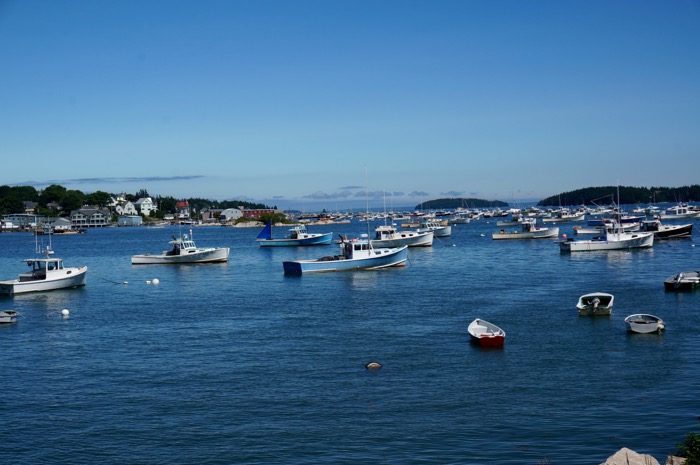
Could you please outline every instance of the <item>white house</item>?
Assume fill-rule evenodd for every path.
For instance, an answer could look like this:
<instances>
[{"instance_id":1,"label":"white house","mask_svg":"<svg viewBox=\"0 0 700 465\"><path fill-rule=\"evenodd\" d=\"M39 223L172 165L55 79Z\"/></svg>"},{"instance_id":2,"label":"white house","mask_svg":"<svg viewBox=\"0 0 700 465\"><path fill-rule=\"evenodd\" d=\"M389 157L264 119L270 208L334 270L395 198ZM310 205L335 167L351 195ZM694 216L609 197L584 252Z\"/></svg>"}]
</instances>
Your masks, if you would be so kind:
<instances>
[{"instance_id":1,"label":"white house","mask_svg":"<svg viewBox=\"0 0 700 465\"><path fill-rule=\"evenodd\" d=\"M115 208L116 213L121 216L129 216L138 215L138 212L133 203L129 201L122 204L118 204Z\"/></svg>"},{"instance_id":2,"label":"white house","mask_svg":"<svg viewBox=\"0 0 700 465\"><path fill-rule=\"evenodd\" d=\"M157 211L157 208L150 197L146 197L144 198L140 198L134 203L134 207L138 210L145 216L150 216L151 212Z\"/></svg>"}]
</instances>

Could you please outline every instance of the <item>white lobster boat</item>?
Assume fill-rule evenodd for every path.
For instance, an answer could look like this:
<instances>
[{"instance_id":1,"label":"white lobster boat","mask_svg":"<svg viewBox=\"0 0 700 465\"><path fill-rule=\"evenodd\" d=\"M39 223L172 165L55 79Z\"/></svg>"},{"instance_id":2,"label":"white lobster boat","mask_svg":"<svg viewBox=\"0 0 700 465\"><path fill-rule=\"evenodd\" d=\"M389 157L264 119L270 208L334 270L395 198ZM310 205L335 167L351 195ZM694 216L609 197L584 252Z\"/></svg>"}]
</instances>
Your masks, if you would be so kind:
<instances>
[{"instance_id":1,"label":"white lobster boat","mask_svg":"<svg viewBox=\"0 0 700 465\"><path fill-rule=\"evenodd\" d=\"M145 254L132 256L131 261L132 264L186 264L228 262L230 249L226 247L215 248L211 247L197 247L192 237L192 233L190 229L190 235L184 235L169 242L173 247L168 251L164 251L159 254Z\"/></svg>"},{"instance_id":2,"label":"white lobster boat","mask_svg":"<svg viewBox=\"0 0 700 465\"><path fill-rule=\"evenodd\" d=\"M65 267L61 258L52 257L53 251L49 245L44 252L45 256L42 258L33 258L24 260L31 269L31 270L25 273L21 273L17 279L11 280L0 281L0 294L12 295L33 292L39 292L78 287L84 285L87 270L87 266L79 267Z\"/></svg>"}]
</instances>

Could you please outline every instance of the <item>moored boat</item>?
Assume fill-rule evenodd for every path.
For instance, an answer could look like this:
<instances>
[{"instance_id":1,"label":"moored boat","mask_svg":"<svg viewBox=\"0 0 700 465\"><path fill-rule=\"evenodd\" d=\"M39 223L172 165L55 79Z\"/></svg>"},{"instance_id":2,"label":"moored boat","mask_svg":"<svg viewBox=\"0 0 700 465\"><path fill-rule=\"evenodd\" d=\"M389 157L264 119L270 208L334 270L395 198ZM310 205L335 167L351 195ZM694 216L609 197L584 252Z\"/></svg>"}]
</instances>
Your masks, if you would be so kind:
<instances>
[{"instance_id":1,"label":"moored boat","mask_svg":"<svg viewBox=\"0 0 700 465\"><path fill-rule=\"evenodd\" d=\"M606 315L611 315L613 309L614 297L612 294L600 292L596 292L583 295L579 297L576 307L580 315L584 316L588 315L593 316Z\"/></svg>"},{"instance_id":2,"label":"moored boat","mask_svg":"<svg viewBox=\"0 0 700 465\"><path fill-rule=\"evenodd\" d=\"M331 256L325 256L318 259L289 261L283 262L284 273L290 275L300 275L304 273L317 272L372 270L405 265L407 258L407 245L395 248L374 248L373 243L365 238L355 239L348 239L341 236L340 254Z\"/></svg>"},{"instance_id":3,"label":"moored boat","mask_svg":"<svg viewBox=\"0 0 700 465\"><path fill-rule=\"evenodd\" d=\"M700 271L684 271L686 272L681 272L668 278L664 282L664 288L668 291L691 291L700 286Z\"/></svg>"},{"instance_id":4,"label":"moored boat","mask_svg":"<svg viewBox=\"0 0 700 465\"><path fill-rule=\"evenodd\" d=\"M29 272L21 273L17 279L11 280L0 281L0 294L12 295L31 292L39 292L79 287L84 285L87 270L87 266L79 267L65 267L61 258L52 257L53 251L49 245L44 252L45 256L42 258L33 258L24 260L31 269Z\"/></svg>"},{"instance_id":5,"label":"moored boat","mask_svg":"<svg viewBox=\"0 0 700 465\"><path fill-rule=\"evenodd\" d=\"M18 316L18 312L13 310L6 310L4 311L0 311L0 324L7 324L16 322L17 316Z\"/></svg>"},{"instance_id":6,"label":"moored boat","mask_svg":"<svg viewBox=\"0 0 700 465\"><path fill-rule=\"evenodd\" d=\"M185 234L170 241L171 249L158 254L147 254L135 255L131 257L131 264L181 264L228 262L230 249L227 247L213 248L215 247L198 247L195 243L192 237L192 232L190 229L190 235Z\"/></svg>"},{"instance_id":7,"label":"moored boat","mask_svg":"<svg viewBox=\"0 0 700 465\"><path fill-rule=\"evenodd\" d=\"M467 330L470 336L471 341L483 347L503 347L506 335L504 330L494 324L478 318L469 324Z\"/></svg>"},{"instance_id":8,"label":"moored boat","mask_svg":"<svg viewBox=\"0 0 700 465\"><path fill-rule=\"evenodd\" d=\"M624 321L628 326L629 331L637 333L647 334L649 333L660 332L665 329L665 325L662 319L654 315L648 314L634 314L626 317Z\"/></svg>"},{"instance_id":9,"label":"moored boat","mask_svg":"<svg viewBox=\"0 0 700 465\"><path fill-rule=\"evenodd\" d=\"M420 223L419 227L415 231L420 233L427 232L433 232L434 237L438 238L443 237L447 237L451 236L452 231L452 227L448 224L444 224L440 221L432 221L428 220Z\"/></svg>"},{"instance_id":10,"label":"moored boat","mask_svg":"<svg viewBox=\"0 0 700 465\"><path fill-rule=\"evenodd\" d=\"M686 238L691 237L692 233L693 224L672 225L666 224L662 224L660 220L648 220L642 222L641 231L648 232L653 232L655 239Z\"/></svg>"},{"instance_id":11,"label":"moored boat","mask_svg":"<svg viewBox=\"0 0 700 465\"><path fill-rule=\"evenodd\" d=\"M399 231L394 225L383 225L375 228L375 239L371 240L372 246L387 248L394 248L403 246L416 247L423 246L427 247L432 246L434 235L433 231L418 232L414 231Z\"/></svg>"},{"instance_id":12,"label":"moored boat","mask_svg":"<svg viewBox=\"0 0 700 465\"><path fill-rule=\"evenodd\" d=\"M537 239L556 238L559 233L559 227L537 227L535 219L526 219L521 224L521 231L507 231L502 229L498 232L492 233L492 239L495 240L518 239Z\"/></svg>"},{"instance_id":13,"label":"moored boat","mask_svg":"<svg viewBox=\"0 0 700 465\"><path fill-rule=\"evenodd\" d=\"M301 246L322 245L331 244L333 235L333 232L323 233L309 233L304 225L296 226L289 230L289 234L286 238L272 239L272 226L268 223L258 235L256 240L261 247L288 246Z\"/></svg>"},{"instance_id":14,"label":"moored boat","mask_svg":"<svg viewBox=\"0 0 700 465\"><path fill-rule=\"evenodd\" d=\"M561 252L574 252L595 251L618 250L653 247L654 235L650 232L620 232L606 231L603 236L587 240L576 240L569 238L559 242Z\"/></svg>"}]
</instances>

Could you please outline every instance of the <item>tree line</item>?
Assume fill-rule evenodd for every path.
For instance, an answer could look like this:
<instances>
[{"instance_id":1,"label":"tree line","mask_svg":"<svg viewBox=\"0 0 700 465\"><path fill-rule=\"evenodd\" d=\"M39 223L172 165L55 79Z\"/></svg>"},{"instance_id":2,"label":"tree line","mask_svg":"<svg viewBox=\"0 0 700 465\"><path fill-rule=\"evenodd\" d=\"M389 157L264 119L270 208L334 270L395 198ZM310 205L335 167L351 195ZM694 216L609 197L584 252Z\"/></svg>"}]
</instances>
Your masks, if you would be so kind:
<instances>
[{"instance_id":1,"label":"tree line","mask_svg":"<svg viewBox=\"0 0 700 465\"><path fill-rule=\"evenodd\" d=\"M641 187L619 186L620 204L648 204L660 202L690 202L700 200L700 185L677 187ZM588 187L547 197L539 202L537 206L560 206L589 205L593 204L606 205L617 203L617 192L618 186L605 186L601 187Z\"/></svg>"},{"instance_id":2,"label":"tree line","mask_svg":"<svg viewBox=\"0 0 700 465\"><path fill-rule=\"evenodd\" d=\"M25 213L24 202L29 201L36 203L35 213L44 216L58 216L62 214L67 214L86 205L93 205L102 208L107 207L117 195L99 190L91 193L84 193L80 190L68 189L60 185L53 184L39 191L32 186L0 186L0 214ZM219 201L200 198L188 198L187 200L191 208L198 212L205 208L221 209L242 207L250 209L265 209L270 208L263 204L236 200ZM142 189L133 194L119 194L124 196L125 200L133 202L144 197L151 197L158 207L158 211L151 213L154 217L161 218L168 213L174 213L176 209L176 203L180 200L170 196L150 196L146 189ZM54 204L58 208L51 208Z\"/></svg>"}]
</instances>

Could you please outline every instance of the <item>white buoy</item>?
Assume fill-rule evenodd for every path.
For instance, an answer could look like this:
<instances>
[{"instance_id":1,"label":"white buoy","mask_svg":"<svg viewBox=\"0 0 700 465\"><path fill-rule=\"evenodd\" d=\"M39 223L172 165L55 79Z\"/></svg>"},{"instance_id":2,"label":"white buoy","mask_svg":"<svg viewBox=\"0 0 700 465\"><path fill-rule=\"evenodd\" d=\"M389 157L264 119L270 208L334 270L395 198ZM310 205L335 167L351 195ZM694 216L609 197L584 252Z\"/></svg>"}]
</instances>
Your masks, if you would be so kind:
<instances>
[{"instance_id":1,"label":"white buoy","mask_svg":"<svg viewBox=\"0 0 700 465\"><path fill-rule=\"evenodd\" d=\"M158 278L155 278L151 281L153 285L158 285L160 282Z\"/></svg>"},{"instance_id":2,"label":"white buoy","mask_svg":"<svg viewBox=\"0 0 700 465\"><path fill-rule=\"evenodd\" d=\"M366 364L365 367L368 370L378 370L382 368L382 364L376 361L371 361Z\"/></svg>"},{"instance_id":3,"label":"white buoy","mask_svg":"<svg viewBox=\"0 0 700 465\"><path fill-rule=\"evenodd\" d=\"M149 285L151 284L151 280L146 280L146 284Z\"/></svg>"},{"instance_id":4,"label":"white buoy","mask_svg":"<svg viewBox=\"0 0 700 465\"><path fill-rule=\"evenodd\" d=\"M70 311L66 308L65 308L61 310L61 313L64 318L68 318L70 314Z\"/></svg>"},{"instance_id":5,"label":"white buoy","mask_svg":"<svg viewBox=\"0 0 700 465\"><path fill-rule=\"evenodd\" d=\"M480 237L485 237L485 234L481 233L483 234L480 234Z\"/></svg>"},{"instance_id":6,"label":"white buoy","mask_svg":"<svg viewBox=\"0 0 700 465\"><path fill-rule=\"evenodd\" d=\"M123 281L123 284L126 284L124 285L128 284L128 281Z\"/></svg>"}]
</instances>

